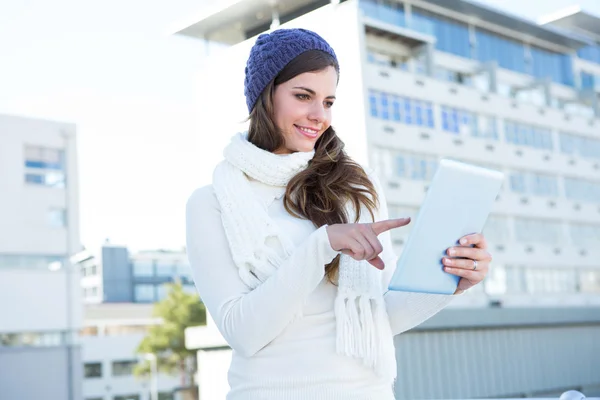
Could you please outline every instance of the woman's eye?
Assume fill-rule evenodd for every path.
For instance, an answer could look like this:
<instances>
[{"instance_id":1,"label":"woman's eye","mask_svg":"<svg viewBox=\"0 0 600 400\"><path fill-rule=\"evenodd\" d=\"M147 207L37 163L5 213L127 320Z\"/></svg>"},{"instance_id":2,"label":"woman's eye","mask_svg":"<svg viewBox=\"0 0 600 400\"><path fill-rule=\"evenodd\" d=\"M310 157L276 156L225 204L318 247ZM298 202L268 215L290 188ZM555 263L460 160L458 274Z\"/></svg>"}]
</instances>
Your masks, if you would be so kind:
<instances>
[{"instance_id":1,"label":"woman's eye","mask_svg":"<svg viewBox=\"0 0 600 400\"><path fill-rule=\"evenodd\" d=\"M308 100L309 98L309 96L305 94L296 94L296 97L301 100Z\"/></svg>"},{"instance_id":2,"label":"woman's eye","mask_svg":"<svg viewBox=\"0 0 600 400\"><path fill-rule=\"evenodd\" d=\"M326 101L326 105L329 109L330 108L332 107L334 103L329 101L327 103Z\"/></svg>"}]
</instances>

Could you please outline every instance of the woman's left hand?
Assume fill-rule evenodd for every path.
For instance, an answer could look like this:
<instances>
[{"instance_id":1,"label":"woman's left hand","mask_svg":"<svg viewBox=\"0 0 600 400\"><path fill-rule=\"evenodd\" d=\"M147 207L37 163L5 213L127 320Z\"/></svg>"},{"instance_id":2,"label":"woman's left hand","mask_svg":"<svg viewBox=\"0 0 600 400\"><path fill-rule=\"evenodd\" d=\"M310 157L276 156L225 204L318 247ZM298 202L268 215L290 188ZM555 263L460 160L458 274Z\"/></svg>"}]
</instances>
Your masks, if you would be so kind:
<instances>
[{"instance_id":1,"label":"woman's left hand","mask_svg":"<svg viewBox=\"0 0 600 400\"><path fill-rule=\"evenodd\" d=\"M460 246L450 247L447 251L448 257L444 257L442 261L446 272L461 277L456 290L454 294L459 294L479 283L484 280L489 270L489 267L492 257L487 251L487 243L483 234L473 234L462 237L459 242Z\"/></svg>"}]
</instances>

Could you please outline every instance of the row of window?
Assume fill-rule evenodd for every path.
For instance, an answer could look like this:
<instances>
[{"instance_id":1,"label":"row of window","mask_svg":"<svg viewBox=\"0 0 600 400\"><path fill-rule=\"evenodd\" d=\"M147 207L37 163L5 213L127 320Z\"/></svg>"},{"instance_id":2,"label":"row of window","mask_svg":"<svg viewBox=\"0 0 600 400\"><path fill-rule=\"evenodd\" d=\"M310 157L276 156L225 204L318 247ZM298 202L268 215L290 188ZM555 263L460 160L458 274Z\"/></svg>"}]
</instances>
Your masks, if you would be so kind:
<instances>
[{"instance_id":1,"label":"row of window","mask_svg":"<svg viewBox=\"0 0 600 400\"><path fill-rule=\"evenodd\" d=\"M434 124L433 107L431 102L400 96L392 95L381 92L370 91L369 100L370 110L371 116L380 118L386 120L391 120L409 125L423 126L433 128Z\"/></svg>"},{"instance_id":2,"label":"row of window","mask_svg":"<svg viewBox=\"0 0 600 400\"><path fill-rule=\"evenodd\" d=\"M508 120L504 121L505 138L506 142L518 145L548 150L552 150L553 146L552 133L550 129Z\"/></svg>"},{"instance_id":3,"label":"row of window","mask_svg":"<svg viewBox=\"0 0 600 400\"><path fill-rule=\"evenodd\" d=\"M148 325L105 325L103 326L89 326L85 327L80 330L80 336L118 336L122 335L143 334L147 334L149 327Z\"/></svg>"},{"instance_id":4,"label":"row of window","mask_svg":"<svg viewBox=\"0 0 600 400\"><path fill-rule=\"evenodd\" d=\"M64 258L59 256L35 255L20 255L0 254L0 269L29 269L54 270L56 265L63 263Z\"/></svg>"},{"instance_id":5,"label":"row of window","mask_svg":"<svg viewBox=\"0 0 600 400\"><path fill-rule=\"evenodd\" d=\"M116 395L109 398L112 400L139 400L144 397L139 394L129 394L127 395ZM169 392L158 392L158 400L174 400L174 395ZM84 400L106 400L106 397L89 397Z\"/></svg>"},{"instance_id":6,"label":"row of window","mask_svg":"<svg viewBox=\"0 0 600 400\"><path fill-rule=\"evenodd\" d=\"M549 106L563 111L567 114L578 115L588 118L595 118L594 103L590 99L582 98L577 99L571 98L562 98L549 94L542 85L526 88L521 87L501 81L496 81L496 89L495 93L521 102L528 103L541 107ZM427 64L425 55L421 53L413 57L385 52L380 50L368 49L367 54L367 61L373 64L380 65L406 71L412 70L419 75L427 75ZM491 92L491 80L488 71L481 71L474 74L468 74L464 72L450 69L444 66L435 65L433 75L436 79L474 88L485 93ZM581 71L582 88L595 88L600 90L600 76L594 76ZM411 59L414 64L414 68L410 67Z\"/></svg>"},{"instance_id":7,"label":"row of window","mask_svg":"<svg viewBox=\"0 0 600 400\"><path fill-rule=\"evenodd\" d=\"M558 221L536 218L509 218L504 216L491 214L487 220L483 230L487 240L493 244L504 244L512 242L518 242L528 244L561 245L566 243L570 240L571 245L586 248L598 248L600 244L600 225L576 223L565 223ZM390 217L397 218L410 217L414 218L417 214L418 208L391 205L389 209ZM405 239L410 232L411 224L406 229L393 231L396 239Z\"/></svg>"},{"instance_id":8,"label":"row of window","mask_svg":"<svg viewBox=\"0 0 600 400\"><path fill-rule=\"evenodd\" d=\"M571 200L596 203L600 202L600 182L593 182L581 179L564 177L560 179L558 176L524 171L504 171L508 179L508 189L515 193L526 195L549 197L562 197L561 183L563 184L564 196ZM422 181L431 181L438 167L438 160L437 156L431 156L381 149L376 152L374 165L387 176ZM481 166L490 168L487 164Z\"/></svg>"},{"instance_id":9,"label":"row of window","mask_svg":"<svg viewBox=\"0 0 600 400\"><path fill-rule=\"evenodd\" d=\"M570 86L574 85L573 69L570 55L552 52L533 46L527 46L523 43L478 27L473 29L473 36L467 24L424 10L413 7L410 28L436 37L435 46L437 50L483 62L494 61L498 62L499 66L517 72L530 74L538 78L550 78L552 81ZM361 0L360 7L367 16L398 26L407 27L406 20L402 4L387 1Z\"/></svg>"},{"instance_id":10,"label":"row of window","mask_svg":"<svg viewBox=\"0 0 600 400\"><path fill-rule=\"evenodd\" d=\"M474 290L479 292L483 290L489 294L495 295L506 294L528 294L532 295L549 294L573 294L577 293L588 294L600 294L600 269L584 268L563 269L553 268L527 268L514 266L492 265L483 286Z\"/></svg>"},{"instance_id":11,"label":"row of window","mask_svg":"<svg viewBox=\"0 0 600 400\"><path fill-rule=\"evenodd\" d=\"M0 333L0 347L48 347L61 346L65 344L65 332L59 331L61 332L30 332L8 333Z\"/></svg>"},{"instance_id":12,"label":"row of window","mask_svg":"<svg viewBox=\"0 0 600 400\"><path fill-rule=\"evenodd\" d=\"M191 276L190 266L186 263L182 263L175 261L148 259L136 259L131 261L134 277L170 277L174 276L187 277Z\"/></svg>"},{"instance_id":13,"label":"row of window","mask_svg":"<svg viewBox=\"0 0 600 400\"><path fill-rule=\"evenodd\" d=\"M138 360L121 360L117 361L112 361L111 366L111 376L116 377L129 376L133 375L134 367L138 364ZM84 364L84 378L101 378L103 375L103 364L100 362L90 362Z\"/></svg>"},{"instance_id":14,"label":"row of window","mask_svg":"<svg viewBox=\"0 0 600 400\"><path fill-rule=\"evenodd\" d=\"M369 90L369 99L370 115L373 117L405 124L435 128L435 119L433 107L431 102L378 91ZM500 137L497 132L497 119L489 115L484 115L459 108L441 105L442 130L455 134L496 140ZM504 120L504 127L505 141L514 145L546 150L554 150L553 135L551 129L510 120ZM559 133L560 151L565 154L577 154L583 157L600 159L600 139L589 138L563 132Z\"/></svg>"},{"instance_id":15,"label":"row of window","mask_svg":"<svg viewBox=\"0 0 600 400\"><path fill-rule=\"evenodd\" d=\"M591 138L583 137L563 132L559 133L560 147L561 153L568 154L578 155L583 157L600 159L600 140Z\"/></svg>"},{"instance_id":16,"label":"row of window","mask_svg":"<svg viewBox=\"0 0 600 400\"><path fill-rule=\"evenodd\" d=\"M164 284L149 284L145 283L143 284L139 283L134 285L134 301L139 303L143 303L156 302L160 301L166 297L168 293L168 287ZM183 288L187 293L196 294L196 287L192 284L182 284Z\"/></svg>"}]
</instances>

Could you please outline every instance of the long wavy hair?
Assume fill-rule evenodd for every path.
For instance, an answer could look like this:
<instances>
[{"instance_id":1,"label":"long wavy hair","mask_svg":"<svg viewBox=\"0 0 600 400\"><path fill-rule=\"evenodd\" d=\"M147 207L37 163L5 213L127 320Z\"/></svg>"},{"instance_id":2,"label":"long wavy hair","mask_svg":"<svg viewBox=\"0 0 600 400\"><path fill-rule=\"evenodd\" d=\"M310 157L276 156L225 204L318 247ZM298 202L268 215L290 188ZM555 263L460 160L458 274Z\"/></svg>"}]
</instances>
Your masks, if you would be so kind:
<instances>
[{"instance_id":1,"label":"long wavy hair","mask_svg":"<svg viewBox=\"0 0 600 400\"><path fill-rule=\"evenodd\" d=\"M309 220L318 228L326 224L349 223L346 206L350 201L356 213L355 223L359 220L362 206L366 207L373 219L379 200L374 187L363 168L346 154L343 141L338 137L331 125L316 142L314 156L307 168L293 177L288 184L284 198L284 206L288 213L296 217ZM321 71L331 66L335 68L339 81L339 66L336 60L326 52L314 50L303 53L291 61L267 86L260 96L250 114L248 141L261 149L272 152L284 146L284 136L275 123L273 98L276 87L302 73ZM339 269L339 255L324 268L329 281L334 283Z\"/></svg>"}]
</instances>

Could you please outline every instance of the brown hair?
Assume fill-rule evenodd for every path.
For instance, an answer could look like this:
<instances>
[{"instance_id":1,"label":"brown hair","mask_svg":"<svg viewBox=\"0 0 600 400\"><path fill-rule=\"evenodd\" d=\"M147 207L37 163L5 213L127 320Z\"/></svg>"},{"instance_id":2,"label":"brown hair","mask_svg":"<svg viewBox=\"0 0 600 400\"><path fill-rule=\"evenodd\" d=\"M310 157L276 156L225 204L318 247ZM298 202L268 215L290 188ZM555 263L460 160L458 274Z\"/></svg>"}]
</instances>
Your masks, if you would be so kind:
<instances>
[{"instance_id":1,"label":"brown hair","mask_svg":"<svg viewBox=\"0 0 600 400\"><path fill-rule=\"evenodd\" d=\"M307 168L292 178L288 184L284 199L284 207L291 215L311 221L317 228L327 224L349 223L345 208L349 200L356 211L356 223L360 219L361 205L365 206L373 219L378 202L378 197L374 187L363 168L346 154L343 141L338 137L331 125L316 142L314 156ZM274 111L273 99L275 87L303 73L321 71L333 65L339 77L339 66L336 60L326 52L313 50L303 53L291 61L267 86L260 96L250 114L250 122L248 140L259 148L272 152L284 145L284 137L274 121ZM325 267L327 277L333 283L339 267L339 256Z\"/></svg>"}]
</instances>

